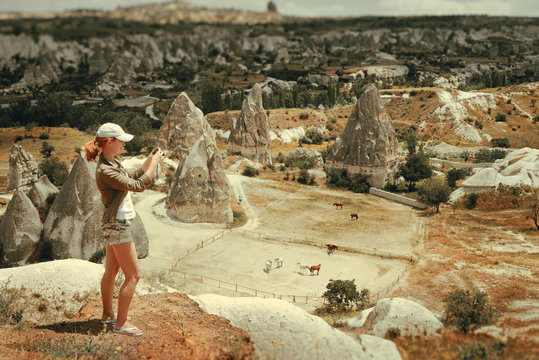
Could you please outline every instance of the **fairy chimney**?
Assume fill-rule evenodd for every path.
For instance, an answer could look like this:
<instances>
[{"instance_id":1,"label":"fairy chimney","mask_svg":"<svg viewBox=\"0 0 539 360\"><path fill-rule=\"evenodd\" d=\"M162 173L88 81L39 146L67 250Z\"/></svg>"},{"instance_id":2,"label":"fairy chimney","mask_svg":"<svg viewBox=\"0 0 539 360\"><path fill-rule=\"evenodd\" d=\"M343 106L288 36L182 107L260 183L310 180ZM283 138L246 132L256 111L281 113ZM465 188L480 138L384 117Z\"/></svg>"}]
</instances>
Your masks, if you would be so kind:
<instances>
[{"instance_id":1,"label":"fairy chimney","mask_svg":"<svg viewBox=\"0 0 539 360\"><path fill-rule=\"evenodd\" d=\"M9 169L7 183L7 190L11 190L16 189L22 186L30 185L37 180L38 168L33 156L25 151L24 150L21 145L13 144L10 150L9 165Z\"/></svg>"},{"instance_id":2,"label":"fairy chimney","mask_svg":"<svg viewBox=\"0 0 539 360\"><path fill-rule=\"evenodd\" d=\"M54 259L74 258L88 260L93 254L105 247L105 241L101 229L102 219L104 210L100 193L96 186L95 177L96 163L87 161L82 151L74 165L67 179L50 209L44 224L44 239L50 241L52 245L52 255ZM148 250L148 238L141 221L137 226L139 230L131 231L139 258L147 256Z\"/></svg>"},{"instance_id":3,"label":"fairy chimney","mask_svg":"<svg viewBox=\"0 0 539 360\"><path fill-rule=\"evenodd\" d=\"M39 178L37 182L34 183L28 194L28 196L32 202L37 208L44 207L50 195L54 196L59 192L58 188L51 183L46 175L44 175Z\"/></svg>"},{"instance_id":4,"label":"fairy chimney","mask_svg":"<svg viewBox=\"0 0 539 360\"><path fill-rule=\"evenodd\" d=\"M174 101L171 106L159 131L157 138L157 146L164 150L174 154L180 161L185 158L189 151L204 133L211 137L215 138L214 131L206 120L202 111L196 107L185 92L182 92Z\"/></svg>"},{"instance_id":5,"label":"fairy chimney","mask_svg":"<svg viewBox=\"0 0 539 360\"><path fill-rule=\"evenodd\" d=\"M42 227L38 211L25 193L19 188L14 194L10 201L0 224L0 247L3 249L0 253L1 256L0 263L12 265L19 264L23 264L35 249L36 245L40 238Z\"/></svg>"},{"instance_id":6,"label":"fairy chimney","mask_svg":"<svg viewBox=\"0 0 539 360\"><path fill-rule=\"evenodd\" d=\"M366 175L371 186L381 188L390 180L397 169L397 140L391 120L382 108L377 88L371 84L354 106L344 131L334 144L327 157L325 168L328 172L335 169L346 169L349 177L355 174Z\"/></svg>"},{"instance_id":7,"label":"fairy chimney","mask_svg":"<svg viewBox=\"0 0 539 360\"><path fill-rule=\"evenodd\" d=\"M177 168L168 198L168 203L174 217L184 222L207 222L216 223L229 222L233 221L229 200L229 194L230 186L223 169L223 165L221 156L213 138L203 134L198 140L191 150Z\"/></svg>"},{"instance_id":8,"label":"fairy chimney","mask_svg":"<svg viewBox=\"0 0 539 360\"><path fill-rule=\"evenodd\" d=\"M242 105L242 109L238 117L233 123L228 141L227 151L229 155L239 154L249 159L260 163L264 165L272 165L272 158L269 150L270 140L270 131L268 123L268 119L263 107L262 100L262 91L259 84L255 84L252 88L249 94L245 99Z\"/></svg>"}]
</instances>

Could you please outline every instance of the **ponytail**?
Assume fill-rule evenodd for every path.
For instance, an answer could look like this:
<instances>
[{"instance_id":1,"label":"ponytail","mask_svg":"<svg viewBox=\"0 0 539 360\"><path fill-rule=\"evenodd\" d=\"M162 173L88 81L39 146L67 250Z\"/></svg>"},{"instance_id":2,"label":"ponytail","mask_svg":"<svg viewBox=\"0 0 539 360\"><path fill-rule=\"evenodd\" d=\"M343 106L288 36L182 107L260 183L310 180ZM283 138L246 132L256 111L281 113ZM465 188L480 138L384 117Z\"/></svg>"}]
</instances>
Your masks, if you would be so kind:
<instances>
[{"instance_id":1,"label":"ponytail","mask_svg":"<svg viewBox=\"0 0 539 360\"><path fill-rule=\"evenodd\" d=\"M89 162L94 160L101 151L104 146L110 138L106 137L97 137L93 140L92 140L85 144L85 146L81 149L85 152L87 161Z\"/></svg>"}]
</instances>

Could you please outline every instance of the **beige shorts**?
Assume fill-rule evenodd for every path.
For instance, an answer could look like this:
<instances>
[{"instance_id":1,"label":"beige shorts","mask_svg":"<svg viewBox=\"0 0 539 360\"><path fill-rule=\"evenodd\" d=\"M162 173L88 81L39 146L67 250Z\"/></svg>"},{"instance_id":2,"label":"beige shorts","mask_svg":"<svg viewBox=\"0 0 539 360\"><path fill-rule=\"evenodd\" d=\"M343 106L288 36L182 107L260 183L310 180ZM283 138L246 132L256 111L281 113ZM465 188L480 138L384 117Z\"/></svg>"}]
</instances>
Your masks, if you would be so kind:
<instances>
[{"instance_id":1,"label":"beige shorts","mask_svg":"<svg viewBox=\"0 0 539 360\"><path fill-rule=\"evenodd\" d=\"M101 228L103 233L103 235L109 245L116 245L124 243L132 242L134 241L131 235L131 230L130 232L131 224L131 220L117 220L113 223L103 224Z\"/></svg>"}]
</instances>

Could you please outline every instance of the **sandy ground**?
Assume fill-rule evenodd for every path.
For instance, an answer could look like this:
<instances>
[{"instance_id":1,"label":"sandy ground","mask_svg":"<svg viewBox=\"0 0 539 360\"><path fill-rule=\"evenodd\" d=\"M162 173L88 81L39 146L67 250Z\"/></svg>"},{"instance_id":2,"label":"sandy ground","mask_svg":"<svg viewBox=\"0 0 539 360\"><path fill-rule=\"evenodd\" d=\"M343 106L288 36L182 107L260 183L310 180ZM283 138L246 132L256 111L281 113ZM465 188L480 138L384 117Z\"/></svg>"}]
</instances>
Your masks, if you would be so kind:
<instances>
[{"instance_id":1,"label":"sandy ground","mask_svg":"<svg viewBox=\"0 0 539 360\"><path fill-rule=\"evenodd\" d=\"M219 224L188 224L175 221L168 216L165 206L165 194L149 191L135 195L135 208L143 219L150 241L150 256L140 261L144 274L167 273L177 263L175 270L167 276L174 288L192 295L211 293L229 296L254 296L273 297L293 301L295 294L297 303L309 311L320 305L315 299L321 297L330 279L355 280L359 289L368 288L374 293L387 288L405 269L407 262L341 251L329 256L323 247L287 242L291 239L334 243L338 245L392 252L398 254L411 254L413 241L421 230L421 221L413 209L367 195L339 192L292 184L281 185L276 181L254 179L230 173L229 178L237 202L239 198L249 220L243 227L230 230ZM319 275L300 272L298 261L307 265L322 264ZM265 260L283 257L283 266L264 272ZM369 208L356 222L349 219L349 211L357 212ZM337 210L331 205L334 200L345 203L343 210ZM307 212L309 221L299 215ZM273 240L264 240L267 235L273 236ZM316 301L305 301L307 296Z\"/></svg>"}]
</instances>

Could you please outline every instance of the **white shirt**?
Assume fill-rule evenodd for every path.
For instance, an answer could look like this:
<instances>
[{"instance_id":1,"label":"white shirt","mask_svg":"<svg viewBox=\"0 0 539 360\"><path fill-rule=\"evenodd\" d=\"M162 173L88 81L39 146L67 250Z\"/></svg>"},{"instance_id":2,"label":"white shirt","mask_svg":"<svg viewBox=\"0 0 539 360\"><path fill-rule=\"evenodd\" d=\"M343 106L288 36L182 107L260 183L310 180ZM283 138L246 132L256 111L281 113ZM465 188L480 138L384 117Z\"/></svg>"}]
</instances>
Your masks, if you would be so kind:
<instances>
[{"instance_id":1,"label":"white shirt","mask_svg":"<svg viewBox=\"0 0 539 360\"><path fill-rule=\"evenodd\" d=\"M136 214L132 200L131 193L132 192L128 192L119 207L116 218L120 220L123 220L128 219L126 220L132 219L136 217Z\"/></svg>"}]
</instances>

